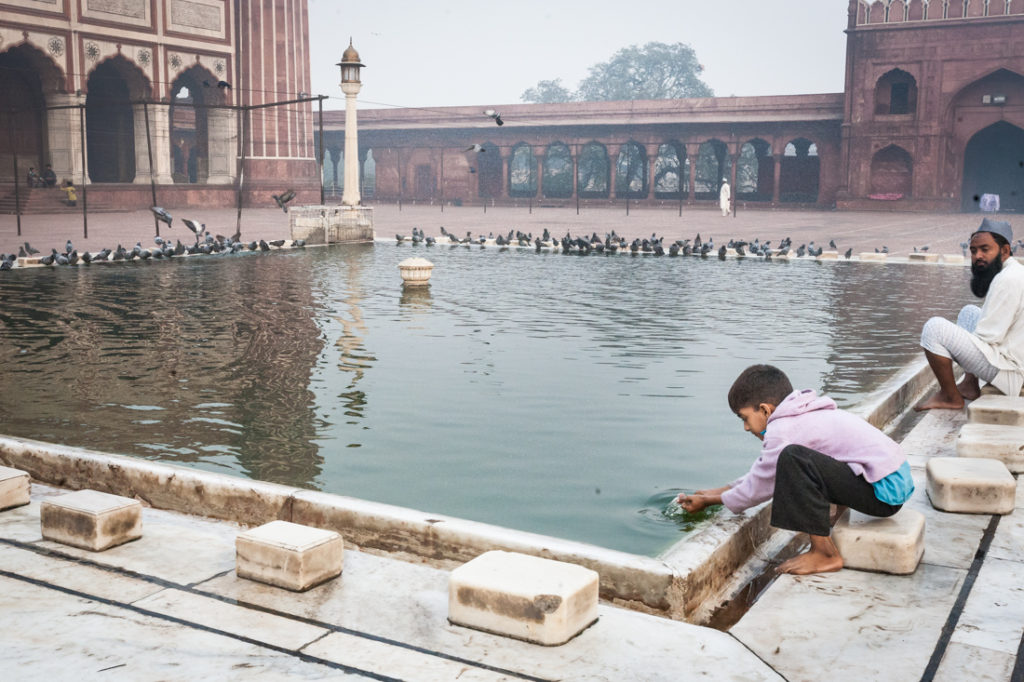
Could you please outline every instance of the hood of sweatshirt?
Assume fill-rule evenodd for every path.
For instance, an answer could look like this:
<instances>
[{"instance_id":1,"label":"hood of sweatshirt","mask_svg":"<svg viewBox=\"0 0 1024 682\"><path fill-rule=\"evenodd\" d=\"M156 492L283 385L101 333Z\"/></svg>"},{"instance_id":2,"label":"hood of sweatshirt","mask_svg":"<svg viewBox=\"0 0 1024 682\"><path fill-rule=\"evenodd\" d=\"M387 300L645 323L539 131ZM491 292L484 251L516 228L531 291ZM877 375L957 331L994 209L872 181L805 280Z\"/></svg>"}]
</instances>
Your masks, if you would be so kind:
<instances>
[{"instance_id":1,"label":"hood of sweatshirt","mask_svg":"<svg viewBox=\"0 0 1024 682\"><path fill-rule=\"evenodd\" d=\"M814 390L810 389L792 391L776 408L766 422L770 424L776 420L820 410L837 410L836 402L827 396L818 396Z\"/></svg>"}]
</instances>

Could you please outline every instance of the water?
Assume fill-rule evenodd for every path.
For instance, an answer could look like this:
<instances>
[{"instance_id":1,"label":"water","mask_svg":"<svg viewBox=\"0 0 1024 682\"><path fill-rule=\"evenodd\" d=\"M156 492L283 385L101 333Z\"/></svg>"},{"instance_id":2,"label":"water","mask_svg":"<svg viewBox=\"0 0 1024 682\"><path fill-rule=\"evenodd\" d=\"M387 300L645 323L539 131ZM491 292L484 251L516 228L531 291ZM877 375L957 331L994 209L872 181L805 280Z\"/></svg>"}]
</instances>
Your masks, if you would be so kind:
<instances>
[{"instance_id":1,"label":"water","mask_svg":"<svg viewBox=\"0 0 1024 682\"><path fill-rule=\"evenodd\" d=\"M822 389L849 407L920 353L916 340L922 323L934 313L951 317L968 298L965 269L921 266L613 256L566 256L529 250L361 245L226 257L7 272L0 279L0 354L5 372L0 400L0 432L370 499L584 541L632 552L654 554L686 533L699 520L666 508L678 490L719 485L744 474L760 446L728 409L724 395L735 376L750 363L773 362L788 372L795 386ZM427 255L436 265L430 290L402 292L396 263L412 255Z\"/></svg>"}]
</instances>

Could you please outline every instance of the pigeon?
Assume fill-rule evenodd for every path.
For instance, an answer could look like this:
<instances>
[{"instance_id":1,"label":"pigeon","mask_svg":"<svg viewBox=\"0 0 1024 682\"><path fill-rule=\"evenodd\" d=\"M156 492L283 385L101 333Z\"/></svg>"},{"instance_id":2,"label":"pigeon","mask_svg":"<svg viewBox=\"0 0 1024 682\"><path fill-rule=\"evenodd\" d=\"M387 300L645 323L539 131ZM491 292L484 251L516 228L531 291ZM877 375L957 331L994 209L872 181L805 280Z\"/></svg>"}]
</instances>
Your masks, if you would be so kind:
<instances>
[{"instance_id":1,"label":"pigeon","mask_svg":"<svg viewBox=\"0 0 1024 682\"><path fill-rule=\"evenodd\" d=\"M726 259L727 246L723 245L719 248L718 253L718 257L721 261Z\"/></svg>"},{"instance_id":2,"label":"pigeon","mask_svg":"<svg viewBox=\"0 0 1024 682\"><path fill-rule=\"evenodd\" d=\"M474 144L463 151L468 152L474 152L481 153L487 150L480 144Z\"/></svg>"},{"instance_id":3,"label":"pigeon","mask_svg":"<svg viewBox=\"0 0 1024 682\"><path fill-rule=\"evenodd\" d=\"M150 210L154 215L158 221L166 223L169 228L172 227L172 215L162 207L152 206Z\"/></svg>"},{"instance_id":4,"label":"pigeon","mask_svg":"<svg viewBox=\"0 0 1024 682\"><path fill-rule=\"evenodd\" d=\"M494 120L497 125L500 126L504 125L504 122L501 117L500 113L493 109L485 109L483 112L484 115Z\"/></svg>"},{"instance_id":5,"label":"pigeon","mask_svg":"<svg viewBox=\"0 0 1024 682\"><path fill-rule=\"evenodd\" d=\"M844 257L847 261L851 258L853 250L852 247L847 249L848 250L844 253Z\"/></svg>"},{"instance_id":6,"label":"pigeon","mask_svg":"<svg viewBox=\"0 0 1024 682\"><path fill-rule=\"evenodd\" d=\"M405 240L404 236L400 234L396 234L395 237L396 237L396 241L399 245L400 244Z\"/></svg>"},{"instance_id":7,"label":"pigeon","mask_svg":"<svg viewBox=\"0 0 1024 682\"><path fill-rule=\"evenodd\" d=\"M46 265L50 265L54 263L56 255L56 250L53 250L53 254L45 256L40 259L41 264Z\"/></svg>"},{"instance_id":8,"label":"pigeon","mask_svg":"<svg viewBox=\"0 0 1024 682\"><path fill-rule=\"evenodd\" d=\"M286 204L295 198L296 194L293 189L289 189L279 195L272 195L272 197L275 201L278 207L287 213Z\"/></svg>"},{"instance_id":9,"label":"pigeon","mask_svg":"<svg viewBox=\"0 0 1024 682\"><path fill-rule=\"evenodd\" d=\"M829 241L829 245L832 250L837 250L837 246L834 239L833 239Z\"/></svg>"},{"instance_id":10,"label":"pigeon","mask_svg":"<svg viewBox=\"0 0 1024 682\"><path fill-rule=\"evenodd\" d=\"M9 260L6 259L0 260L0 271L4 271L12 269L13 265L13 261Z\"/></svg>"},{"instance_id":11,"label":"pigeon","mask_svg":"<svg viewBox=\"0 0 1024 682\"><path fill-rule=\"evenodd\" d=\"M219 80L217 83L217 87L223 90L226 89L231 89L231 86L229 82L223 80Z\"/></svg>"},{"instance_id":12,"label":"pigeon","mask_svg":"<svg viewBox=\"0 0 1024 682\"><path fill-rule=\"evenodd\" d=\"M93 258L89 251L85 251L80 256L83 263L87 265L92 263Z\"/></svg>"},{"instance_id":13,"label":"pigeon","mask_svg":"<svg viewBox=\"0 0 1024 682\"><path fill-rule=\"evenodd\" d=\"M284 247L283 246L286 240L282 239L276 239L278 240L273 240L268 242L269 245L278 248Z\"/></svg>"},{"instance_id":14,"label":"pigeon","mask_svg":"<svg viewBox=\"0 0 1024 682\"><path fill-rule=\"evenodd\" d=\"M66 243L65 247L65 251L68 255L69 254L74 250L71 240L69 239Z\"/></svg>"},{"instance_id":15,"label":"pigeon","mask_svg":"<svg viewBox=\"0 0 1024 682\"><path fill-rule=\"evenodd\" d=\"M297 239L292 242L292 247L295 248L301 248L305 246L306 244L306 240L302 239Z\"/></svg>"},{"instance_id":16,"label":"pigeon","mask_svg":"<svg viewBox=\"0 0 1024 682\"><path fill-rule=\"evenodd\" d=\"M18 257L23 258L27 257L27 254L24 248L25 247L19 247L19 250Z\"/></svg>"},{"instance_id":17,"label":"pigeon","mask_svg":"<svg viewBox=\"0 0 1024 682\"><path fill-rule=\"evenodd\" d=\"M182 219L182 221L188 229L194 233L198 243L199 236L204 232L205 226L197 221L190 219Z\"/></svg>"},{"instance_id":18,"label":"pigeon","mask_svg":"<svg viewBox=\"0 0 1024 682\"><path fill-rule=\"evenodd\" d=\"M25 242L24 245L26 252L30 255L35 255L39 253L39 250L36 249L32 247L31 246L28 242Z\"/></svg>"},{"instance_id":19,"label":"pigeon","mask_svg":"<svg viewBox=\"0 0 1024 682\"><path fill-rule=\"evenodd\" d=\"M269 244L265 241L261 239L260 241L259 239L259 246L260 250L265 252L270 250Z\"/></svg>"}]
</instances>

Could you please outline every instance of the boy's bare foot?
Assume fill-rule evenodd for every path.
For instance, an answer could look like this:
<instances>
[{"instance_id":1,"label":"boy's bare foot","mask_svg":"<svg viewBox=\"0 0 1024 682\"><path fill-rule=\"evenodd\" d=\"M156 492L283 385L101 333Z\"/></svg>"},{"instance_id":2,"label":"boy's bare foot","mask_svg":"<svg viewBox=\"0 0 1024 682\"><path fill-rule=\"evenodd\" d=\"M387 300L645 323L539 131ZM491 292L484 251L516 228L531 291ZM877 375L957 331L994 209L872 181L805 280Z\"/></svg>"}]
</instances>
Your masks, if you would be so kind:
<instances>
[{"instance_id":1,"label":"boy's bare foot","mask_svg":"<svg viewBox=\"0 0 1024 682\"><path fill-rule=\"evenodd\" d=\"M784 562L776 569L779 574L790 574L803 575L839 571L843 566L843 561L838 549L829 536L809 535L811 549L807 552Z\"/></svg>"},{"instance_id":2,"label":"boy's bare foot","mask_svg":"<svg viewBox=\"0 0 1024 682\"><path fill-rule=\"evenodd\" d=\"M776 569L779 574L788 574L803 575L838 571L843 568L843 559L838 553L832 556L811 550L784 562Z\"/></svg>"},{"instance_id":3,"label":"boy's bare foot","mask_svg":"<svg viewBox=\"0 0 1024 682\"><path fill-rule=\"evenodd\" d=\"M977 378L971 375L966 375L962 381L956 386L961 396L966 400L974 401L980 397L980 387Z\"/></svg>"},{"instance_id":4,"label":"boy's bare foot","mask_svg":"<svg viewBox=\"0 0 1024 682\"><path fill-rule=\"evenodd\" d=\"M962 409L965 404L964 397L958 393L955 397L946 396L940 392L921 402L914 406L914 411L923 411L931 409Z\"/></svg>"}]
</instances>

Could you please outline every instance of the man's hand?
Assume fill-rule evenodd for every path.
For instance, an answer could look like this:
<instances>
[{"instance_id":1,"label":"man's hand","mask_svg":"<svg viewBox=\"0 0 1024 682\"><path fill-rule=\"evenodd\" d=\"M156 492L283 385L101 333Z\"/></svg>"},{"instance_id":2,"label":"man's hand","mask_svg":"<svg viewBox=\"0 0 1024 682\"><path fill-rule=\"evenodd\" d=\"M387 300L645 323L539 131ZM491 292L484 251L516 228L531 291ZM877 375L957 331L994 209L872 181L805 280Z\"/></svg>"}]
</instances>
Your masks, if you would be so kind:
<instances>
[{"instance_id":1,"label":"man's hand","mask_svg":"<svg viewBox=\"0 0 1024 682\"><path fill-rule=\"evenodd\" d=\"M729 485L724 487L706 490L699 490L691 494L681 493L677 496L676 501L683 509L689 513L695 513L709 506L722 504L721 493L729 489Z\"/></svg>"}]
</instances>

